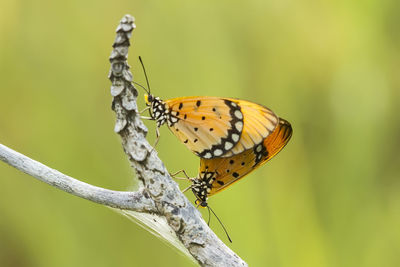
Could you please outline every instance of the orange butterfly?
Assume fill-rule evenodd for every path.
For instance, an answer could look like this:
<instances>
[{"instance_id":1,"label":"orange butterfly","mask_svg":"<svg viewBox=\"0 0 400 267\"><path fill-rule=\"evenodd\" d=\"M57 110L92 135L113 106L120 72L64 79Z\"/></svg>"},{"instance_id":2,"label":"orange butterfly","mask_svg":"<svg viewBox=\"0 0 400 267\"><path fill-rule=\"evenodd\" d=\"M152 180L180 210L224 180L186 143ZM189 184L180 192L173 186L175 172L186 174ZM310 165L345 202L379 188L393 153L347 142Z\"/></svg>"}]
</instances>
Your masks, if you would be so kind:
<instances>
[{"instance_id":1,"label":"orange butterfly","mask_svg":"<svg viewBox=\"0 0 400 267\"><path fill-rule=\"evenodd\" d=\"M200 96L194 97L181 97L163 101L159 97L155 97L149 93L145 97L146 103L150 109L150 117L157 122L157 128L166 123L171 131L192 151L201 158L209 159L217 157L229 157L250 149L263 140L274 131L279 120L277 116L269 109L263 106L248 101L229 98Z\"/></svg>"},{"instance_id":2,"label":"orange butterfly","mask_svg":"<svg viewBox=\"0 0 400 267\"><path fill-rule=\"evenodd\" d=\"M198 178L191 179L193 183L191 188L197 199L195 203L205 208L207 205L207 198L225 189L265 163L277 154L287 144L291 137L292 133L292 128L289 122L280 118L279 123L275 130L266 138L261 142L252 148L234 156L226 158L202 159L201 158Z\"/></svg>"},{"instance_id":3,"label":"orange butterfly","mask_svg":"<svg viewBox=\"0 0 400 267\"><path fill-rule=\"evenodd\" d=\"M164 101L150 93L150 87L144 65L140 57L139 57L146 79L148 90L136 82L133 82L146 90L145 101L151 115L147 119L155 120L157 124L157 141L159 136L159 132L158 128L163 124L167 124L172 133L192 151L201 158L209 159L219 157L230 157L252 148L263 140L275 130L279 120L277 116L269 109L263 106L248 101L230 98L200 96L190 97L182 97L166 100Z\"/></svg>"}]
</instances>

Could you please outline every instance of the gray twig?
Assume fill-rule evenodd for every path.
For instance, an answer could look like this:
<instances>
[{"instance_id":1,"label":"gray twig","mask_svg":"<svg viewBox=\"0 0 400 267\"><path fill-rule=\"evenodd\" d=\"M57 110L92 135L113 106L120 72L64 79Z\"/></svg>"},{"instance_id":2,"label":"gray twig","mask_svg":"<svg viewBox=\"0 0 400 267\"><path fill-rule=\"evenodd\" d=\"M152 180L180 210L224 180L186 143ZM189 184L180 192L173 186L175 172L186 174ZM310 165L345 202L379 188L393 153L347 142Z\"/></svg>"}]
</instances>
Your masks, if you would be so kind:
<instances>
[{"instance_id":1,"label":"gray twig","mask_svg":"<svg viewBox=\"0 0 400 267\"><path fill-rule=\"evenodd\" d=\"M113 98L112 107L116 114L115 132L121 136L123 148L139 178L139 190L135 192L124 192L108 190L87 184L61 173L8 148L0 144L0 160L42 181L62 190L75 195L116 209L128 217L137 221L151 231L164 239L189 256L194 258L201 266L246 266L248 265L233 252L214 234L201 217L200 213L181 192L178 186L171 178L164 165L146 139L147 129L140 119L136 102L138 93L132 84L133 78L127 63L129 41L132 31L135 27L134 18L129 15L125 15L117 28L117 35L113 45L113 50L110 57L111 67L109 77L112 83L111 92Z\"/></svg>"},{"instance_id":2,"label":"gray twig","mask_svg":"<svg viewBox=\"0 0 400 267\"><path fill-rule=\"evenodd\" d=\"M73 195L84 198L88 200L114 208L130 210L140 212L156 212L153 201L145 194L141 191L131 192L114 191L94 186L80 181L64 174L43 164L0 144L0 160L37 179Z\"/></svg>"}]
</instances>

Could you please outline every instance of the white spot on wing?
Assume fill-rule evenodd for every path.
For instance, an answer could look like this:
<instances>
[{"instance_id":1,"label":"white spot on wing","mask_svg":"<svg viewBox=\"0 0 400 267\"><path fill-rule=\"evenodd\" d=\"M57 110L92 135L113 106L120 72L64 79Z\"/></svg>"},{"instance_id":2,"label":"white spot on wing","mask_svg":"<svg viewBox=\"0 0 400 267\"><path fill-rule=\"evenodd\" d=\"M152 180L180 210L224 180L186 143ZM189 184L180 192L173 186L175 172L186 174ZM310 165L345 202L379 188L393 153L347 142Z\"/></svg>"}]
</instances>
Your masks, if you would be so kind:
<instances>
[{"instance_id":1,"label":"white spot on wing","mask_svg":"<svg viewBox=\"0 0 400 267\"><path fill-rule=\"evenodd\" d=\"M204 158L208 159L211 158L212 154L209 152L207 152L204 156Z\"/></svg>"},{"instance_id":2,"label":"white spot on wing","mask_svg":"<svg viewBox=\"0 0 400 267\"><path fill-rule=\"evenodd\" d=\"M232 143L227 141L225 144L225 150L228 150L232 148L233 146L233 144Z\"/></svg>"},{"instance_id":3,"label":"white spot on wing","mask_svg":"<svg viewBox=\"0 0 400 267\"><path fill-rule=\"evenodd\" d=\"M241 121L239 121L235 123L235 127L240 133L242 131L243 127L243 122Z\"/></svg>"},{"instance_id":4,"label":"white spot on wing","mask_svg":"<svg viewBox=\"0 0 400 267\"><path fill-rule=\"evenodd\" d=\"M217 149L214 151L214 155L217 156L218 156L222 155L223 151L221 149Z\"/></svg>"},{"instance_id":5,"label":"white spot on wing","mask_svg":"<svg viewBox=\"0 0 400 267\"><path fill-rule=\"evenodd\" d=\"M239 138L239 135L237 134L232 134L232 139L234 142L238 142Z\"/></svg>"},{"instance_id":6,"label":"white spot on wing","mask_svg":"<svg viewBox=\"0 0 400 267\"><path fill-rule=\"evenodd\" d=\"M241 111L237 110L234 112L235 117L239 119L243 119L243 116Z\"/></svg>"},{"instance_id":7,"label":"white spot on wing","mask_svg":"<svg viewBox=\"0 0 400 267\"><path fill-rule=\"evenodd\" d=\"M257 146L256 151L256 152L260 153L258 152L261 152L262 148L262 145L261 144Z\"/></svg>"}]
</instances>

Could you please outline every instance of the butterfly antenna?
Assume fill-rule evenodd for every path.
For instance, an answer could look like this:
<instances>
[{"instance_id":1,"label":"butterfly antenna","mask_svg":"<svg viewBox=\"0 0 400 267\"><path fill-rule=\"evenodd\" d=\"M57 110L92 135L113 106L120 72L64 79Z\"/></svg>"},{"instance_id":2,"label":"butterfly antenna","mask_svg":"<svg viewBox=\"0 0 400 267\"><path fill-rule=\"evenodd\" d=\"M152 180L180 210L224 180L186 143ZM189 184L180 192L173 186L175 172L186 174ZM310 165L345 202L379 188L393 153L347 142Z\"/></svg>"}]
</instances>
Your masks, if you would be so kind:
<instances>
[{"instance_id":1,"label":"butterfly antenna","mask_svg":"<svg viewBox=\"0 0 400 267\"><path fill-rule=\"evenodd\" d=\"M142 66L146 80L146 81L148 88L149 91L148 92L150 95L151 91L148 78L145 68L144 64L142 60L141 56L139 56L139 60Z\"/></svg>"},{"instance_id":2,"label":"butterfly antenna","mask_svg":"<svg viewBox=\"0 0 400 267\"><path fill-rule=\"evenodd\" d=\"M143 89L149 94L150 94L149 89L148 91L145 87L138 83L134 81L131 82L134 83L136 85L137 85Z\"/></svg>"},{"instance_id":3,"label":"butterfly antenna","mask_svg":"<svg viewBox=\"0 0 400 267\"><path fill-rule=\"evenodd\" d=\"M221 221L212 209L208 206L207 206L210 212L211 211L217 219L221 225L227 236L228 240L232 243L232 241L225 227Z\"/></svg>"}]
</instances>

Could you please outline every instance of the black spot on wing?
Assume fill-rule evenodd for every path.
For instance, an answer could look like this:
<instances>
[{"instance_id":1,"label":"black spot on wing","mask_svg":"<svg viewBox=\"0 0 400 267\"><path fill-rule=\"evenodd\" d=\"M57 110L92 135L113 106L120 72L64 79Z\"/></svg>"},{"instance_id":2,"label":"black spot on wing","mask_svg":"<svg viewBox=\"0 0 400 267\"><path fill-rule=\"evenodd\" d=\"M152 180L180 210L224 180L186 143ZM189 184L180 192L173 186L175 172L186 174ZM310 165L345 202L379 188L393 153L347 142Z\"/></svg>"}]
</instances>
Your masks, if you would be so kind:
<instances>
[{"instance_id":1,"label":"black spot on wing","mask_svg":"<svg viewBox=\"0 0 400 267\"><path fill-rule=\"evenodd\" d=\"M239 131L234 125L239 122L243 126L243 114L241 113L241 109L239 105L232 101L224 99L224 103L228 106L231 119L229 122L230 126L227 133L227 136L220 139L220 142L212 145L210 149L206 149L201 152L197 155L203 158L207 155L207 158L211 158L218 157L222 156L232 149L239 141L242 133L242 129ZM242 114L241 116L237 117L238 113ZM210 131L214 130L210 127Z\"/></svg>"}]
</instances>

